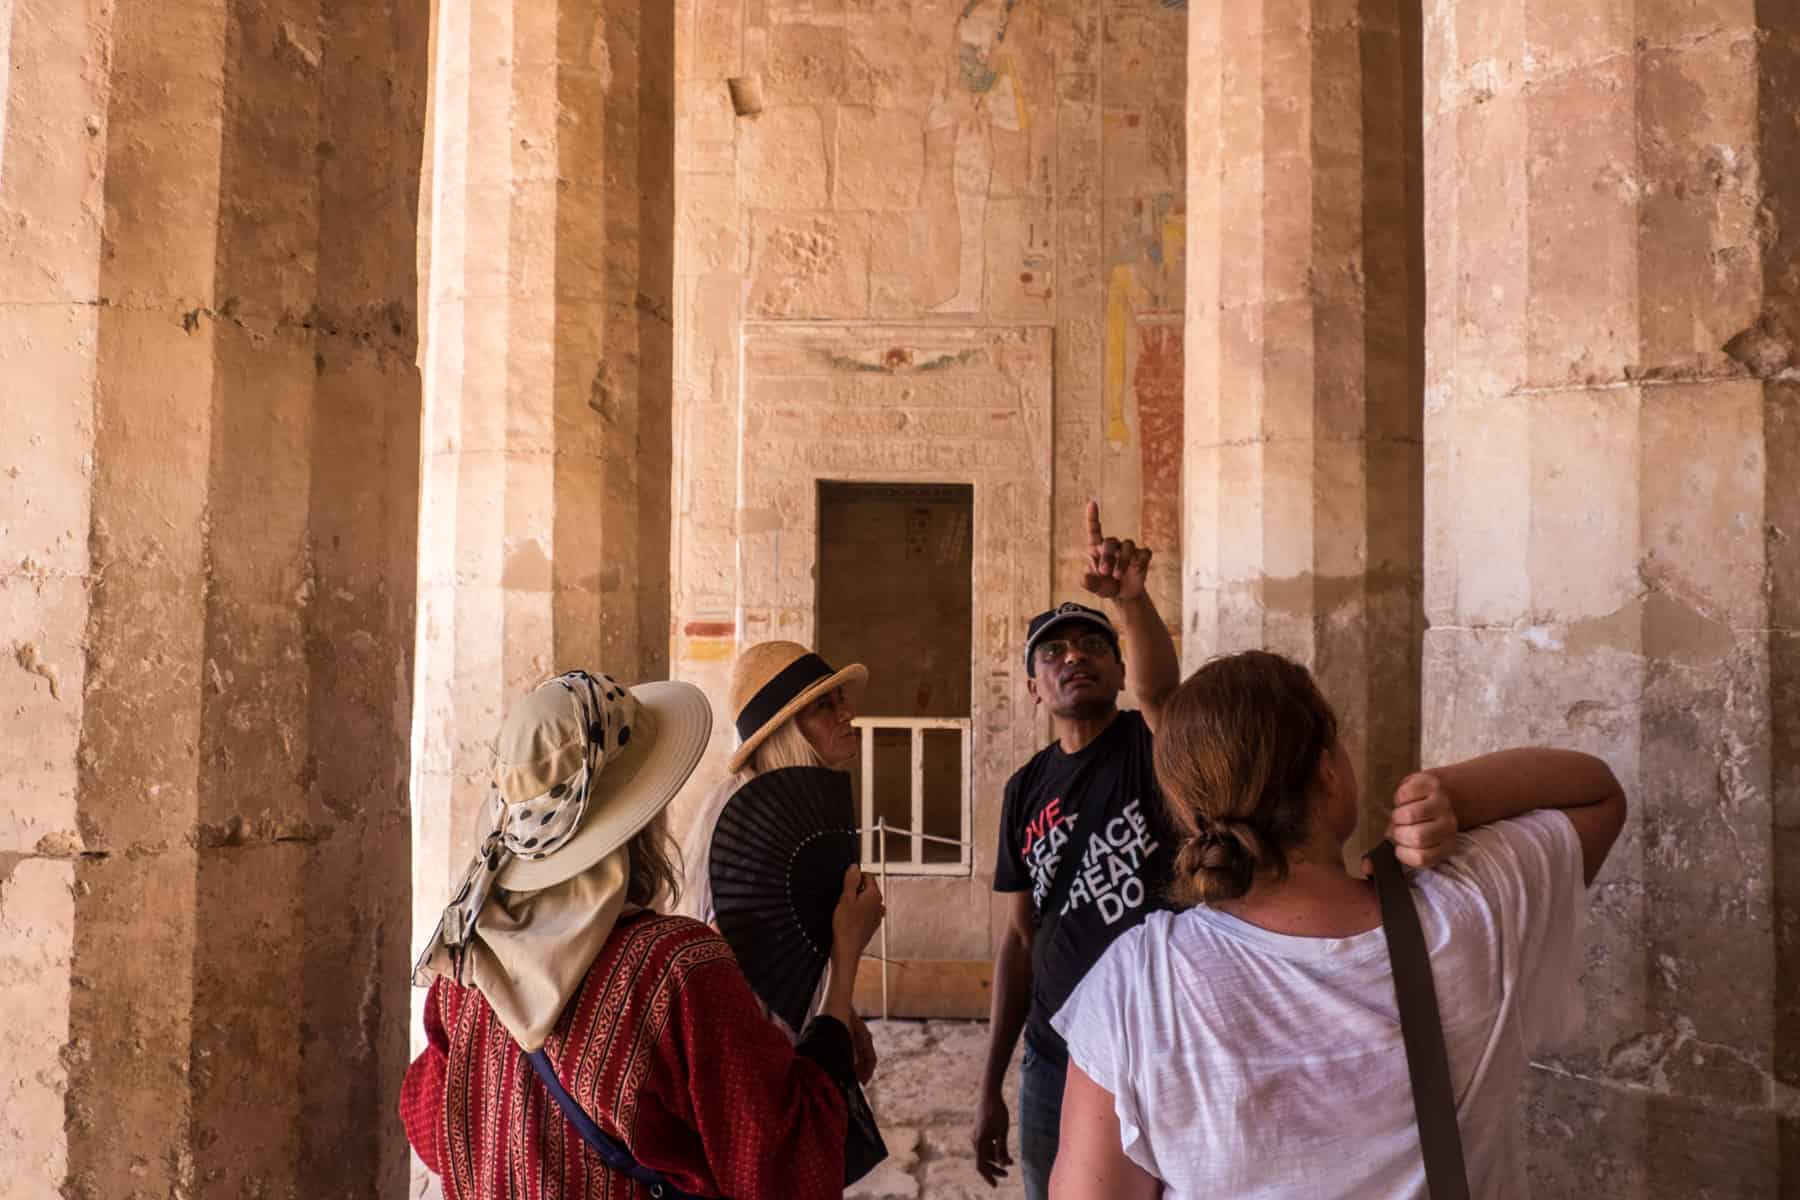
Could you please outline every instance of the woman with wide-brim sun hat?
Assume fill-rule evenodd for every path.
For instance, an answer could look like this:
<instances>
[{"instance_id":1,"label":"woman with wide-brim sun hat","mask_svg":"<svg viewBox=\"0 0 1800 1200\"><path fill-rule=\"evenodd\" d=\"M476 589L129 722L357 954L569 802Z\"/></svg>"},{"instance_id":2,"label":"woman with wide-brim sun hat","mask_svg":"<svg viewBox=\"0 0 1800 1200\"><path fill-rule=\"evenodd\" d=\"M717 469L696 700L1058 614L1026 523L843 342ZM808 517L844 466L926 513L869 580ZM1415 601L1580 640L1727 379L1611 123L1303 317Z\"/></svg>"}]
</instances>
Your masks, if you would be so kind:
<instances>
[{"instance_id":1,"label":"woman with wide-brim sun hat","mask_svg":"<svg viewBox=\"0 0 1800 1200\"><path fill-rule=\"evenodd\" d=\"M800 643L778 639L747 646L732 663L728 698L739 743L728 763L728 775L709 793L683 844L684 911L702 921L714 921L710 882L710 847L716 823L727 801L743 785L760 774L789 767L821 767L848 772L858 760L859 740L852 723L869 674L860 662L838 669ZM874 1048L859 1019L850 1022L858 1050L858 1075L866 1082L875 1064Z\"/></svg>"},{"instance_id":2,"label":"woman with wide-brim sun hat","mask_svg":"<svg viewBox=\"0 0 1800 1200\"><path fill-rule=\"evenodd\" d=\"M725 942L705 924L655 911L679 887L663 811L698 763L711 731L711 713L703 694L686 683L649 683L626 689L607 676L576 671L547 680L511 707L493 744L494 768L478 846L415 969L415 983L430 986L425 1008L426 1047L407 1072L399 1106L409 1140L452 1200L517 1200L544 1195L839 1197L844 1190L848 1114L861 1100L848 1024L855 966L882 916L880 890L851 867L833 918L832 968L825 1002L797 1043L767 1019Z\"/></svg>"}]
</instances>

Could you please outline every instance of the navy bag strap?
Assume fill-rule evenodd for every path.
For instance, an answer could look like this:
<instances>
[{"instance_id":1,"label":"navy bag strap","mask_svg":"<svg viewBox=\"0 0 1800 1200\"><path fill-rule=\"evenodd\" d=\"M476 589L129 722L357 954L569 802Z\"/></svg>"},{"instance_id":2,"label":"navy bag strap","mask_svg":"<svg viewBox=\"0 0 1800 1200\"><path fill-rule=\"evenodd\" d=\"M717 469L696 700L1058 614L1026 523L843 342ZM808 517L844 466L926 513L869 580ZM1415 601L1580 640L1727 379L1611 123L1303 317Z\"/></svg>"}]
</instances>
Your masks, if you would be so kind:
<instances>
[{"instance_id":1,"label":"navy bag strap","mask_svg":"<svg viewBox=\"0 0 1800 1200\"><path fill-rule=\"evenodd\" d=\"M601 1130L579 1103L564 1089L548 1056L541 1049L527 1054L532 1066L552 1098L581 1137L599 1156L609 1168L647 1186L652 1196L664 1200L704 1200L678 1189L657 1172L640 1164L624 1146Z\"/></svg>"}]
</instances>

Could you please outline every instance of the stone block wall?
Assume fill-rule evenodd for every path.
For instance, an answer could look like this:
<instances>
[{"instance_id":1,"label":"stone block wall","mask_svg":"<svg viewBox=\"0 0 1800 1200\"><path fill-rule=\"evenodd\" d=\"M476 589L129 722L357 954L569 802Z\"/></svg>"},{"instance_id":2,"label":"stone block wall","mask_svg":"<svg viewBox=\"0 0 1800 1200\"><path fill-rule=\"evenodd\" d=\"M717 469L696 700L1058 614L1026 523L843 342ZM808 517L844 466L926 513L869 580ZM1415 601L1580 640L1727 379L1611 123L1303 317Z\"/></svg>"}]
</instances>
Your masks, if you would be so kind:
<instances>
[{"instance_id":1,"label":"stone block wall","mask_svg":"<svg viewBox=\"0 0 1800 1200\"><path fill-rule=\"evenodd\" d=\"M1591 895L1585 1035L1532 1074L1529 1177L1535 1195L1779 1197L1800 1191L1800 840L1799 641L1795 349L1800 330L1800 159L1800 11L1788 4L1482 3L1436 0L1426 6L1425 79L1428 281L1425 751L1447 759L1522 740L1571 745L1605 756L1624 783L1635 813Z\"/></svg>"},{"instance_id":2,"label":"stone block wall","mask_svg":"<svg viewBox=\"0 0 1800 1200\"><path fill-rule=\"evenodd\" d=\"M688 803L716 781L732 742L725 698L729 661L739 645L771 636L811 636L812 622L812 489L816 478L976 483L976 835L987 840L967 915L914 947L935 957L987 955L986 882L1000 782L1046 737L1014 666L1029 614L1079 591L1083 505L1099 498L1110 531L1141 536L1158 551L1152 588L1172 627L1179 612L1183 339L1185 14L1158 0L893 0L677 0L677 166L676 443L673 672L706 688L722 718ZM776 410L760 396L751 346L778 343L787 324L841 327L847 363L778 398L781 435L798 437L791 454L758 437ZM1039 408L991 413L996 397L970 393L964 366L927 370L937 353L1002 344L1012 331L1046 347L1044 386L1019 393ZM786 490L773 508L751 497L756 479L773 468ZM994 572L1030 584L983 602L981 582ZM988 478L1021 480L989 493Z\"/></svg>"},{"instance_id":3,"label":"stone block wall","mask_svg":"<svg viewBox=\"0 0 1800 1200\"><path fill-rule=\"evenodd\" d=\"M413 259L429 31L422 9L379 1L325 15L316 4L23 3L0 10L0 427L0 902L0 1004L0 1156L10 1197L392 1195L405 1184L406 1146L390 1113L406 1058L409 862L406 788L419 452L416 277Z\"/></svg>"}]
</instances>

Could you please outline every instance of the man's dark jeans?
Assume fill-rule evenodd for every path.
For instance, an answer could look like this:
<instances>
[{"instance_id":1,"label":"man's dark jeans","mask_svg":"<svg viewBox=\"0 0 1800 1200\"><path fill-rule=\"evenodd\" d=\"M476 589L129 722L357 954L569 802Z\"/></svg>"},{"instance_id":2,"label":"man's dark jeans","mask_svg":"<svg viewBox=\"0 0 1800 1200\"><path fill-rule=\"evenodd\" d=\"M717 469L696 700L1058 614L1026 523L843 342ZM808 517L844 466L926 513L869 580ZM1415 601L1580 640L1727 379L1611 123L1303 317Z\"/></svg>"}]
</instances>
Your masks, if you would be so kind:
<instances>
[{"instance_id":1,"label":"man's dark jeans","mask_svg":"<svg viewBox=\"0 0 1800 1200\"><path fill-rule=\"evenodd\" d=\"M1058 1147L1062 1099L1067 1067L1066 1055L1040 1051L1027 1041L1022 1062L1019 1101L1019 1164L1027 1200L1048 1200L1051 1172Z\"/></svg>"}]
</instances>

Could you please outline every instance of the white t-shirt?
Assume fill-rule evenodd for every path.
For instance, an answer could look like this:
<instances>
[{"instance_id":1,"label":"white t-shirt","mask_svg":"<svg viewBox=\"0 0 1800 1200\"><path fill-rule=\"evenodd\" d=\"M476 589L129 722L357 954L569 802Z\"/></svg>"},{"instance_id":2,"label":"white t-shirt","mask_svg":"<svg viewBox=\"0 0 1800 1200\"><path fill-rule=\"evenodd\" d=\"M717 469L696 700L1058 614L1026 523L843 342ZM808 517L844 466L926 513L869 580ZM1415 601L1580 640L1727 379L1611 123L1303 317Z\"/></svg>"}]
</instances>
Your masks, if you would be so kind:
<instances>
[{"instance_id":1,"label":"white t-shirt","mask_svg":"<svg viewBox=\"0 0 1800 1200\"><path fill-rule=\"evenodd\" d=\"M1115 941L1052 1021L1083 1073L1113 1094L1126 1155L1165 1184L1167 1198L1426 1197L1426 1190L1389 959L1381 928L1338 940L1273 934L1213 909L1197 909L1158 913ZM1584 897L1582 853L1574 829L1563 813L1543 810L1461 834L1452 859L1412 878L1445 1030L1471 1192L1479 1200L1525 1196L1517 1117L1528 1055L1577 1031L1581 1022L1579 929Z\"/></svg>"}]
</instances>

